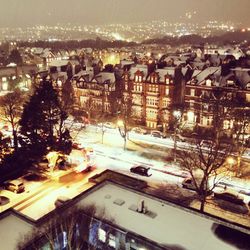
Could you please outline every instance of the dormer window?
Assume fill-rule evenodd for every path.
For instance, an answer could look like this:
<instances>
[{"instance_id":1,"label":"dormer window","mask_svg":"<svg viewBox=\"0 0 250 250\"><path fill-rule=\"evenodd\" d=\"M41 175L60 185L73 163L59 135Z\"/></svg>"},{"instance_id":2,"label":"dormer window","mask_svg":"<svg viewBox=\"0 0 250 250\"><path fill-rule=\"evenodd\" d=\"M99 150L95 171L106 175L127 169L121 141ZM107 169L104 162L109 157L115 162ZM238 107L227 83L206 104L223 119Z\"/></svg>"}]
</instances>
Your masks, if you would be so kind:
<instances>
[{"instance_id":1,"label":"dormer window","mask_svg":"<svg viewBox=\"0 0 250 250\"><path fill-rule=\"evenodd\" d=\"M165 79L165 83L169 85L170 84L170 80L171 79L167 78Z\"/></svg>"},{"instance_id":2,"label":"dormer window","mask_svg":"<svg viewBox=\"0 0 250 250\"><path fill-rule=\"evenodd\" d=\"M234 81L232 80L227 80L227 85L229 86L233 86L234 85Z\"/></svg>"},{"instance_id":3,"label":"dormer window","mask_svg":"<svg viewBox=\"0 0 250 250\"><path fill-rule=\"evenodd\" d=\"M7 91L8 89L8 83L7 82L3 82L2 85L2 89L3 91Z\"/></svg>"},{"instance_id":4,"label":"dormer window","mask_svg":"<svg viewBox=\"0 0 250 250\"><path fill-rule=\"evenodd\" d=\"M212 81L209 79L207 79L206 82L206 86L211 86L212 85Z\"/></svg>"},{"instance_id":5,"label":"dormer window","mask_svg":"<svg viewBox=\"0 0 250 250\"><path fill-rule=\"evenodd\" d=\"M157 83L157 77L155 76L151 76L151 83Z\"/></svg>"},{"instance_id":6,"label":"dormer window","mask_svg":"<svg viewBox=\"0 0 250 250\"><path fill-rule=\"evenodd\" d=\"M135 82L139 82L139 76L137 74L135 77Z\"/></svg>"}]
</instances>

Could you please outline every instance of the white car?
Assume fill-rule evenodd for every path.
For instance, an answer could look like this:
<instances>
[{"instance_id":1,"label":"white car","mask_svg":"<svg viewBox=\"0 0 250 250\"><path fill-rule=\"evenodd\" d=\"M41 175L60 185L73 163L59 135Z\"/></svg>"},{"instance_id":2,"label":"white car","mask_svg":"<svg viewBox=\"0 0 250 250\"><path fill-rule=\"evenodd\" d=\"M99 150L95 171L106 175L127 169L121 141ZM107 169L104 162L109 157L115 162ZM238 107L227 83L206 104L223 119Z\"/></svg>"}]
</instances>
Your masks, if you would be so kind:
<instances>
[{"instance_id":1,"label":"white car","mask_svg":"<svg viewBox=\"0 0 250 250\"><path fill-rule=\"evenodd\" d=\"M143 135L147 134L147 130L139 127L135 127L131 129L131 133L132 132L140 134L145 134Z\"/></svg>"},{"instance_id":2,"label":"white car","mask_svg":"<svg viewBox=\"0 0 250 250\"><path fill-rule=\"evenodd\" d=\"M102 125L107 128L114 129L116 128L116 125L114 123L110 122L106 122Z\"/></svg>"}]
</instances>

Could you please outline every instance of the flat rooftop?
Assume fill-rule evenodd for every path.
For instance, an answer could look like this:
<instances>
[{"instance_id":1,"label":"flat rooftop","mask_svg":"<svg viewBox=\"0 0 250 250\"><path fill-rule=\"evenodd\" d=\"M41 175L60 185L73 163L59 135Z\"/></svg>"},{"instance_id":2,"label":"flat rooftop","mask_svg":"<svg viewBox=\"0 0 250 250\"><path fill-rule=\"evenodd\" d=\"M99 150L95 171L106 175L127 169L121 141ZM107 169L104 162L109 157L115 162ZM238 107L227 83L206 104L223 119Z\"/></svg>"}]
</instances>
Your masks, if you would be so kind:
<instances>
[{"instance_id":1,"label":"flat rooftop","mask_svg":"<svg viewBox=\"0 0 250 250\"><path fill-rule=\"evenodd\" d=\"M158 243L164 246L173 245L181 247L185 249L200 250L222 249L225 250L236 249L235 247L221 240L213 233L214 221L202 215L196 214L161 200L140 193L110 182L106 182L106 183L88 194L79 201L78 204L83 206L93 204L97 207L97 218L98 216L98 210L101 214L104 210L108 220L111 219L112 223L122 228L140 235ZM143 200L148 212L144 213L140 213L136 211L138 204Z\"/></svg>"}]
</instances>

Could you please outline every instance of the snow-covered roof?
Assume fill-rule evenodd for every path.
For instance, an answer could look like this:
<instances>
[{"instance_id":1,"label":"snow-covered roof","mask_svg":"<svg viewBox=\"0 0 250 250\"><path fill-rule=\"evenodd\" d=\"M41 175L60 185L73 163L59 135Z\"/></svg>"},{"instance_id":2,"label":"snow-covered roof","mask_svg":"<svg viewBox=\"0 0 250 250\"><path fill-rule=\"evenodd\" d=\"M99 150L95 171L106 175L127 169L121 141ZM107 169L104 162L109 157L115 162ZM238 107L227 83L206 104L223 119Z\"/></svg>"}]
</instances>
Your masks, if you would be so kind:
<instances>
[{"instance_id":1,"label":"snow-covered roof","mask_svg":"<svg viewBox=\"0 0 250 250\"><path fill-rule=\"evenodd\" d=\"M165 82L165 77L166 75L170 75L170 76L174 77L175 72L175 68L173 67L165 67L167 68L160 69L156 69L155 72L158 73L159 77L159 81L161 82Z\"/></svg>"},{"instance_id":2,"label":"snow-covered roof","mask_svg":"<svg viewBox=\"0 0 250 250\"><path fill-rule=\"evenodd\" d=\"M106 72L100 72L99 74L95 76L95 77L99 84L100 83L104 83L108 81L112 84L113 83L115 83L115 77L114 73Z\"/></svg>"},{"instance_id":3,"label":"snow-covered roof","mask_svg":"<svg viewBox=\"0 0 250 250\"><path fill-rule=\"evenodd\" d=\"M148 66L146 65L138 64L133 67L131 67L130 72L130 78L132 79L134 78L134 74L138 71L144 72L143 73L143 81L146 80L148 73Z\"/></svg>"},{"instance_id":4,"label":"snow-covered roof","mask_svg":"<svg viewBox=\"0 0 250 250\"><path fill-rule=\"evenodd\" d=\"M54 60L50 62L49 65L51 67L59 67L67 65L69 61L67 60Z\"/></svg>"},{"instance_id":5,"label":"snow-covered roof","mask_svg":"<svg viewBox=\"0 0 250 250\"><path fill-rule=\"evenodd\" d=\"M0 235L1 249L8 250L12 250L17 249L17 245L24 240L24 235L26 235L33 231L34 226L30 223L19 217L16 214L12 213L1 218L0 223L1 232Z\"/></svg>"},{"instance_id":6,"label":"snow-covered roof","mask_svg":"<svg viewBox=\"0 0 250 250\"><path fill-rule=\"evenodd\" d=\"M31 49L33 53L39 55L43 53L44 49L39 47L36 47Z\"/></svg>"},{"instance_id":7,"label":"snow-covered roof","mask_svg":"<svg viewBox=\"0 0 250 250\"><path fill-rule=\"evenodd\" d=\"M130 60L121 60L120 63L121 67L122 67L126 65L130 65L134 64L134 61Z\"/></svg>"},{"instance_id":8,"label":"snow-covered roof","mask_svg":"<svg viewBox=\"0 0 250 250\"><path fill-rule=\"evenodd\" d=\"M250 81L250 70L249 68L245 68L237 67L238 68L232 69L232 72L234 72L236 78L243 87L245 87Z\"/></svg>"},{"instance_id":9,"label":"snow-covered roof","mask_svg":"<svg viewBox=\"0 0 250 250\"><path fill-rule=\"evenodd\" d=\"M197 80L198 84L203 81L210 75L218 75L218 77L221 73L221 67L209 67L201 71L199 70L195 70L192 77L195 77Z\"/></svg>"},{"instance_id":10,"label":"snow-covered roof","mask_svg":"<svg viewBox=\"0 0 250 250\"><path fill-rule=\"evenodd\" d=\"M196 214L190 212L174 205L161 200L155 199L142 193L136 192L127 188L111 183L107 183L85 197L77 203L82 206L87 206L91 204L95 205L97 209L97 218L98 216L98 212L102 213L104 210L107 214L107 218L111 218L114 224L118 226L147 238L162 245L178 245L180 248L197 250L225 249L229 250L234 248L216 237L212 230L214 222L206 217ZM146 214L135 211L139 203L143 200L148 213Z\"/></svg>"}]
</instances>

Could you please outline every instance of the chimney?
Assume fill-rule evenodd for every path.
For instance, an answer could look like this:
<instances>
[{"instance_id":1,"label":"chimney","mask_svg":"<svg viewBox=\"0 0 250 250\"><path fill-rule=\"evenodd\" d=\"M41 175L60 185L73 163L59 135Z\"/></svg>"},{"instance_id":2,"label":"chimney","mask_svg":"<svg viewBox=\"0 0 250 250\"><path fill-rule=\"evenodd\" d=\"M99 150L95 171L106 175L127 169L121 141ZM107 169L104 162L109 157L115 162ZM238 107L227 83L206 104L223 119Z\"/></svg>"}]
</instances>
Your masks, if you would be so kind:
<instances>
[{"instance_id":1,"label":"chimney","mask_svg":"<svg viewBox=\"0 0 250 250\"><path fill-rule=\"evenodd\" d=\"M137 212L141 213L145 213L144 214L148 211L147 210L145 206L145 202L143 199L139 201L138 205Z\"/></svg>"},{"instance_id":2,"label":"chimney","mask_svg":"<svg viewBox=\"0 0 250 250\"><path fill-rule=\"evenodd\" d=\"M144 205L144 200L140 200L138 204L138 205L137 211L140 213L144 212L143 211Z\"/></svg>"}]
</instances>

